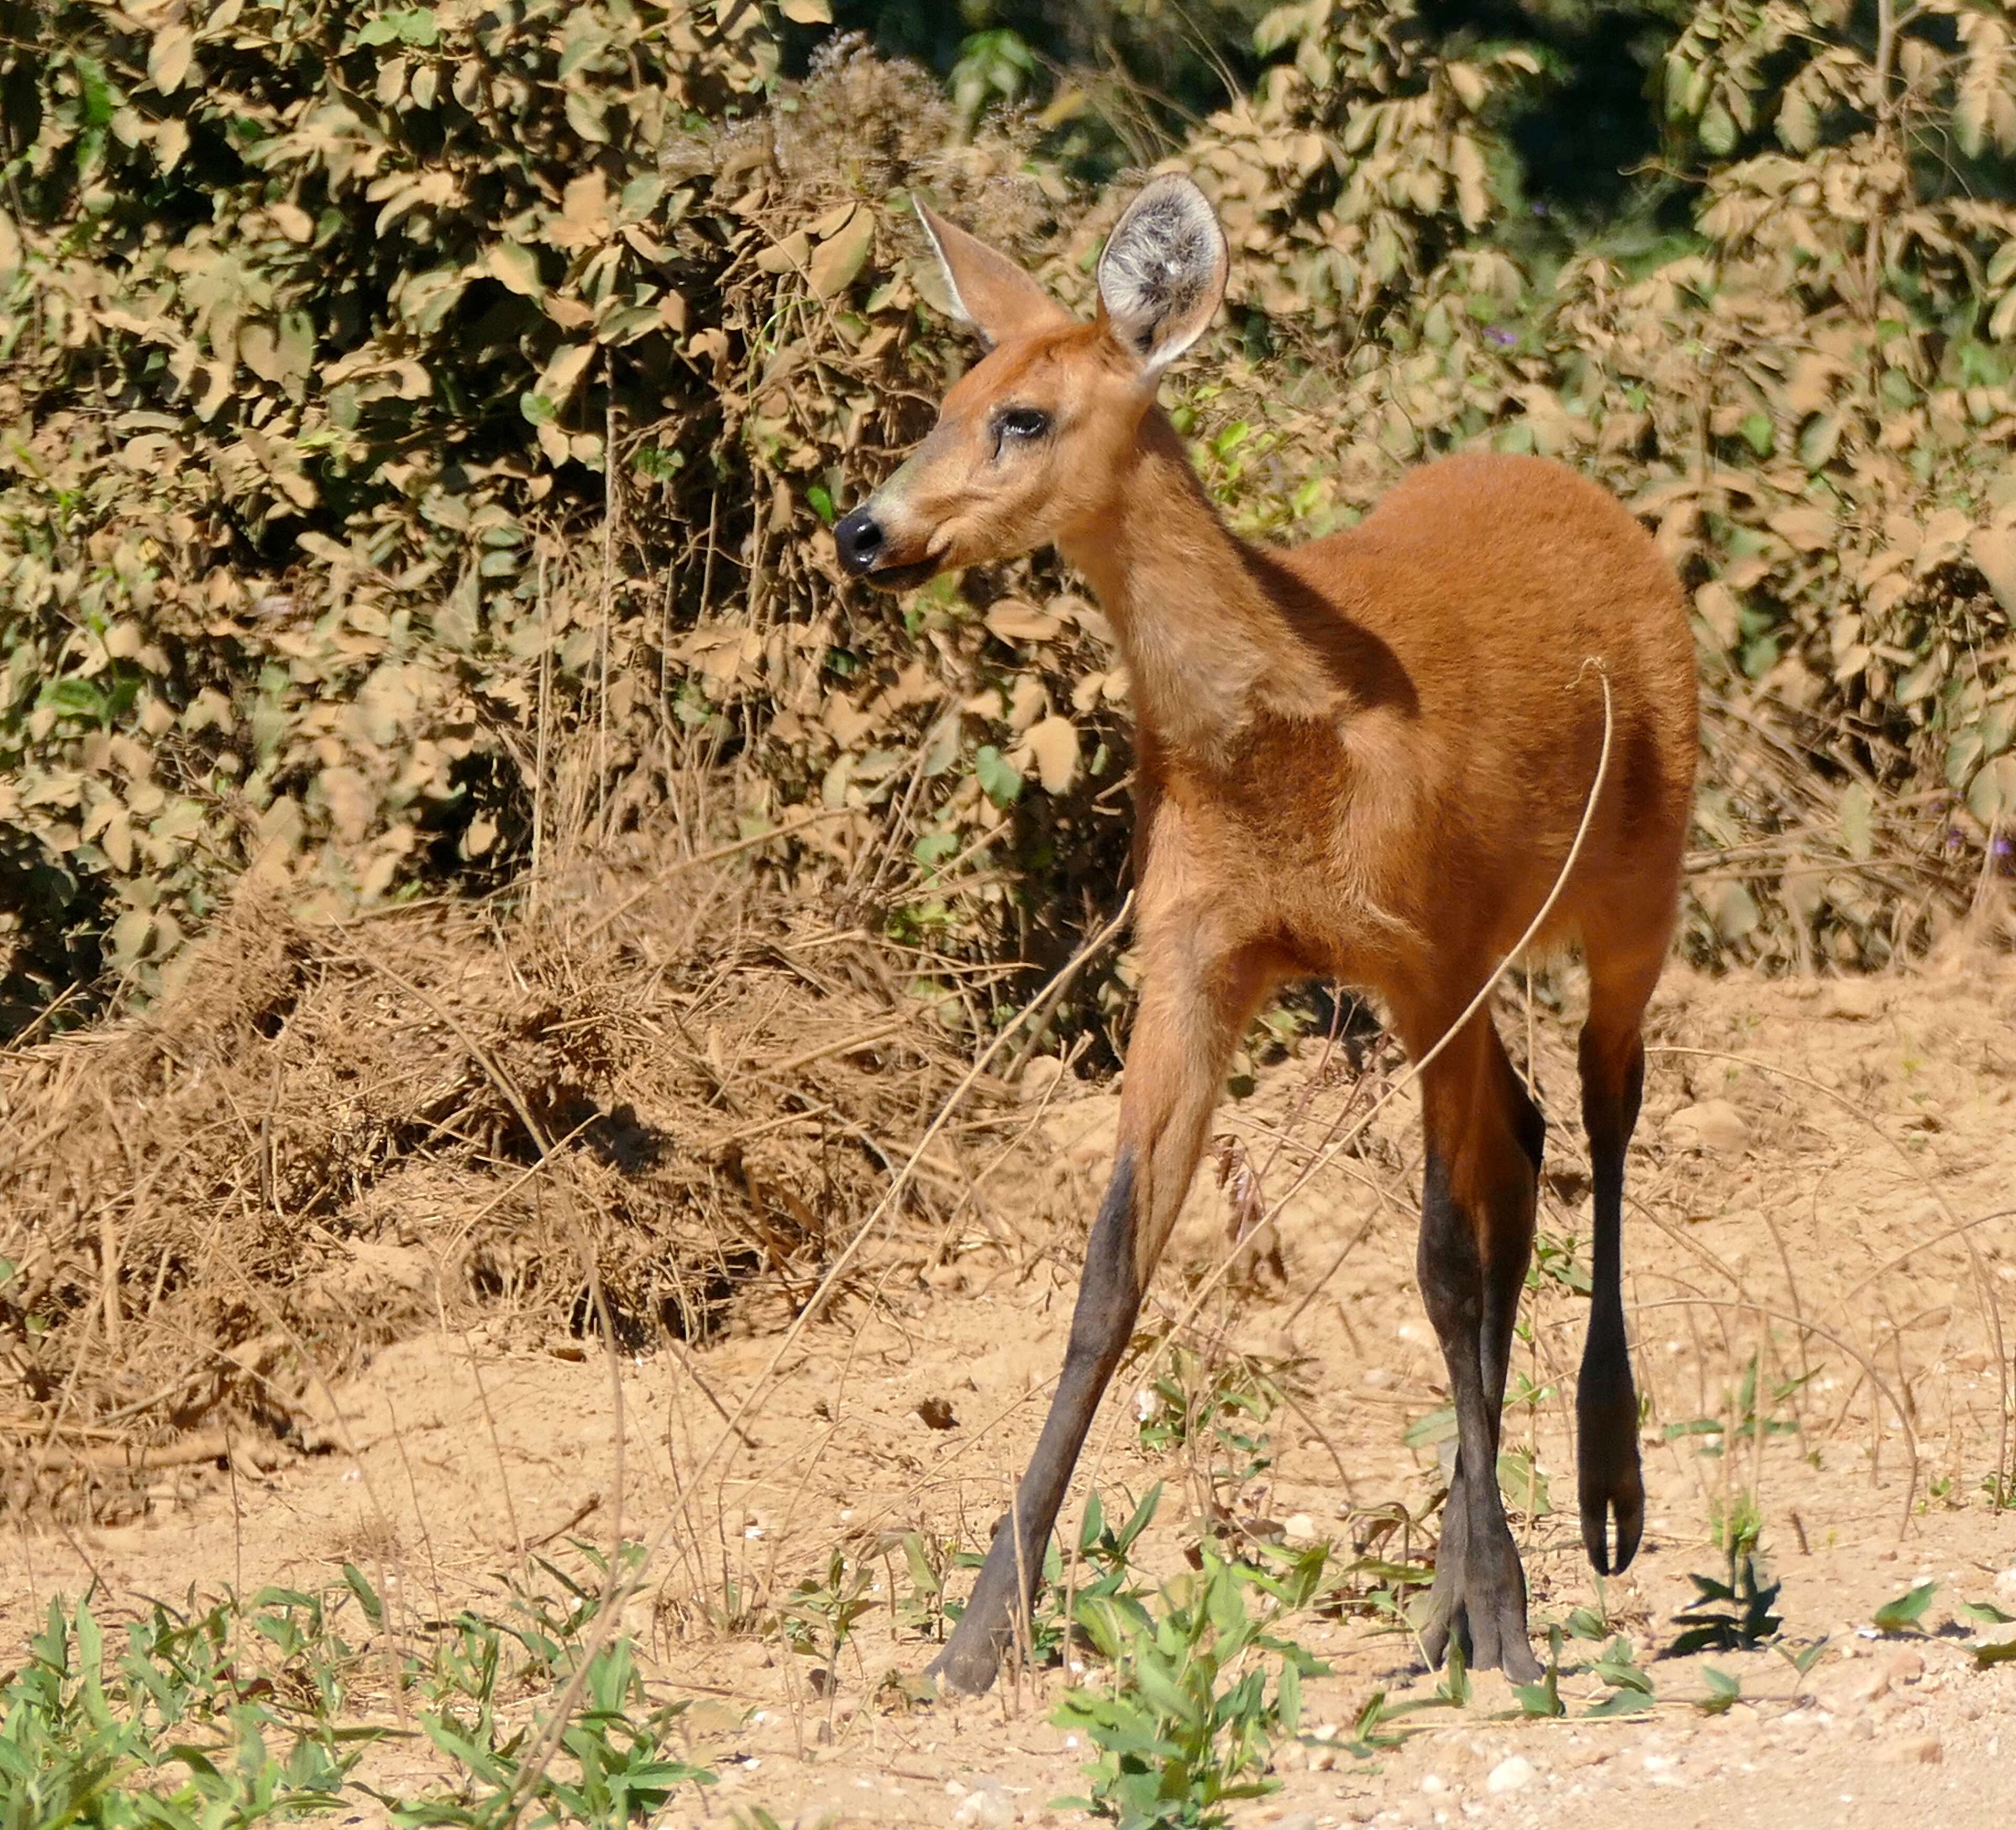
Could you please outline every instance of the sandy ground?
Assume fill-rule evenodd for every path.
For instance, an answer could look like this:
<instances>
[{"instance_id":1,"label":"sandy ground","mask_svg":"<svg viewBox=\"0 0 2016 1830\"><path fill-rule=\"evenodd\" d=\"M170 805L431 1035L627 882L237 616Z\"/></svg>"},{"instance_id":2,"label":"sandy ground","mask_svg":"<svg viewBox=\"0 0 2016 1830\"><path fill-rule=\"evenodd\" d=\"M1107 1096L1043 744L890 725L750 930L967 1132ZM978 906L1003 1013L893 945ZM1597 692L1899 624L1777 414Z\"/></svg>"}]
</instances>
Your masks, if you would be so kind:
<instances>
[{"instance_id":1,"label":"sandy ground","mask_svg":"<svg viewBox=\"0 0 2016 1830\"><path fill-rule=\"evenodd\" d=\"M1431 1695L1406 1636L1355 1616L1303 1619L1296 1635L1330 1666L1307 1685L1303 1739L1277 1749L1274 1796L1237 1807L1235 1823L1305 1830L1351 1822L1574 1826L2005 1825L2016 1802L2016 1663L1977 1668L1965 1599L2016 1611L2016 1512L1992 1511L1982 1483L2008 1451L2004 1369L2015 1330L2016 969L1958 953L1910 979L1769 983L1671 975L1654 1008L1646 1109L1633 1153L1627 1260L1646 1431L1649 1533L1639 1561L1600 1594L1575 1533L1569 1419L1582 1300L1543 1276L1515 1372L1535 1395L1506 1425L1554 1493L1517 1516L1537 1630L1597 1605L1632 1641L1657 1697L1639 1717L1590 1720L1589 1645L1569 1641L1557 1720L1510 1720L1503 1681L1480 1674L1469 1706L1410 1717L1424 1731L1373 1760L1330 1746L1373 1693ZM652 1542L650 1580L627 1610L655 1688L693 1699L693 1742L721 1782L663 1821L716 1825L758 1806L785 1825L1068 1822L1084 1753L1048 1720L1064 1674L1040 1670L961 1706L908 1702L884 1677L921 1671L933 1648L894 1609L905 1566L874 1555L905 1530L980 1547L1033 1440L1061 1345L1118 1099L1066 1077L1032 1098L1020 1141L943 1237L892 1241L871 1256L880 1293L807 1331L767 1382L776 1339L736 1339L622 1363L517 1317L398 1343L319 1405L323 1453L249 1444L229 1465L164 1469L145 1517L115 1530L12 1537L0 1548L0 1663L56 1594L99 1583L101 1616L151 1595L330 1583L355 1561L415 1623L466 1604L495 1609L521 1545L581 1565L568 1538ZM1353 1548L1384 1507L1420 1512L1437 1490L1438 1452L1402 1435L1442 1403L1442 1368L1412 1281L1419 1138L1402 1093L1360 1142L1294 1192L1183 1337L1201 1354L1250 1354L1289 1396L1265 1425L1272 1465L1218 1494L1235 1513ZM1289 1192L1345 1107L1363 1113L1386 1064L1362 1083L1319 1038L1304 1038L1220 1114L1227 1188L1203 1175L1145 1325L1148 1351L1227 1246L1228 1217ZM1777 1650L1663 1659L1694 1572L1720 1573L1713 1521L1754 1498L1788 1647L1828 1644L1804 1677ZM1163 1479L1165 1503L1136 1555L1154 1579L1178 1570L1207 1485L1210 1453L1143 1444L1135 1399L1168 1362L1125 1368L1082 1469L1116 1509ZM832 1681L776 1630L773 1604L839 1544L876 1564L877 1586ZM1565 1246L1587 1224L1568 1023L1536 1012L1535 1073L1551 1125L1543 1238ZM1876 1636L1875 1609L1927 1579L1940 1584L1917 1633ZM1741 1680L1742 1702L1719 1717L1701 1713L1705 1663ZM373 1755L380 1784L419 1772L420 1754ZM1515 1060L1525 1055L1523 1005L1502 1013ZM723 1425L755 1393L737 1437Z\"/></svg>"}]
</instances>

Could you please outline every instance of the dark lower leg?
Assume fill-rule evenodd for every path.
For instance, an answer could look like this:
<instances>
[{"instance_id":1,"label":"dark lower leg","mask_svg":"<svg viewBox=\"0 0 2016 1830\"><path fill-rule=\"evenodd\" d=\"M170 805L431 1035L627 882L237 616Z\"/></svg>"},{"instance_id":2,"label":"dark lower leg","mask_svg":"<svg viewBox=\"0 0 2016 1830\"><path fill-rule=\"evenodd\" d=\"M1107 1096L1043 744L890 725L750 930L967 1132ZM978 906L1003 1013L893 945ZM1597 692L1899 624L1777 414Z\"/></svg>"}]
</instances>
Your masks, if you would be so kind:
<instances>
[{"instance_id":1,"label":"dark lower leg","mask_svg":"<svg viewBox=\"0 0 2016 1830\"><path fill-rule=\"evenodd\" d=\"M1471 1664L1480 1669L1501 1666L1517 1681L1529 1681L1539 1674L1527 1638L1525 1579L1498 1490L1496 1461L1505 1355L1496 1356L1496 1393L1486 1379L1485 1343L1516 1310L1518 1271L1508 1303L1502 1265L1493 1264L1489 1278L1476 1229L1454 1199L1447 1164L1432 1142L1427 1163L1418 1268L1424 1300L1443 1350L1458 1426L1458 1448L1423 1645L1431 1663L1440 1663L1452 1637L1465 1646Z\"/></svg>"},{"instance_id":2,"label":"dark lower leg","mask_svg":"<svg viewBox=\"0 0 2016 1830\"><path fill-rule=\"evenodd\" d=\"M1592 1026L1584 1030L1581 1047L1585 1124L1590 1144L1593 1188L1593 1225L1591 1310L1577 1394L1579 1486L1582 1528L1587 1555L1600 1573L1619 1572L1632 1562L1643 1533L1643 1493L1637 1439L1638 1415L1622 1294L1622 1209L1625 1152L1642 1095L1643 1054L1635 1030L1623 1044L1607 1046Z\"/></svg>"},{"instance_id":3,"label":"dark lower leg","mask_svg":"<svg viewBox=\"0 0 2016 1830\"><path fill-rule=\"evenodd\" d=\"M956 1690L977 1695L990 1686L1017 1622L1026 1617L1049 1538L1099 1403L1131 1336L1140 1300L1134 1261L1134 1159L1122 1150L1091 1235L1063 1372L1035 1451L1017 1493L1013 1510L998 1530L965 1611L942 1652L928 1669Z\"/></svg>"},{"instance_id":4,"label":"dark lower leg","mask_svg":"<svg viewBox=\"0 0 2016 1830\"><path fill-rule=\"evenodd\" d=\"M1515 1177L1494 1199L1484 1237L1484 1320L1481 1343L1481 1370L1492 1421L1494 1455L1501 1433L1503 1408L1517 1314L1531 1256L1546 1124L1517 1073L1499 1047L1495 1050L1505 1112L1528 1170Z\"/></svg>"}]
</instances>

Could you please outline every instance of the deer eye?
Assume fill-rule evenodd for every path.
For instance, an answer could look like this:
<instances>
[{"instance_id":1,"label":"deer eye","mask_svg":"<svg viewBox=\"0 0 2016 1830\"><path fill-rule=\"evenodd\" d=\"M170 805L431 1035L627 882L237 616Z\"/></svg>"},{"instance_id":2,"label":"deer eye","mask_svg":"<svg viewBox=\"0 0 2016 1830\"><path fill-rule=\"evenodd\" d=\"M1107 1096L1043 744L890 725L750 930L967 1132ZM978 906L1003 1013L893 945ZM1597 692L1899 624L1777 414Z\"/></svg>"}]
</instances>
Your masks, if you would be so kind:
<instances>
[{"instance_id":1,"label":"deer eye","mask_svg":"<svg viewBox=\"0 0 2016 1830\"><path fill-rule=\"evenodd\" d=\"M1019 407L1004 409L997 422L1000 438L1027 440L1041 437L1049 430L1051 421L1046 412L1032 408Z\"/></svg>"}]
</instances>

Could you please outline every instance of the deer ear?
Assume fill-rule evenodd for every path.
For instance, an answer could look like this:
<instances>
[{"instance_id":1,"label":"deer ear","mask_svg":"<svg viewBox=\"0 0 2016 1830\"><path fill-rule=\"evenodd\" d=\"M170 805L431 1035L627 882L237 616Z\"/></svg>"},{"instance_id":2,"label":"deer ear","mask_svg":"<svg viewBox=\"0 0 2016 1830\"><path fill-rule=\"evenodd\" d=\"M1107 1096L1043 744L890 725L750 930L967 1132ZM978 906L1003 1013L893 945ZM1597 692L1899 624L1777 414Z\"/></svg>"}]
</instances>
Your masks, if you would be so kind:
<instances>
[{"instance_id":1,"label":"deer ear","mask_svg":"<svg viewBox=\"0 0 2016 1830\"><path fill-rule=\"evenodd\" d=\"M1154 179L1139 192L1114 228L1096 270L1100 300L1111 336L1150 380L1202 335L1223 297L1229 266L1226 240L1211 203L1188 177L1172 173Z\"/></svg>"},{"instance_id":2,"label":"deer ear","mask_svg":"<svg viewBox=\"0 0 2016 1830\"><path fill-rule=\"evenodd\" d=\"M1069 314L1016 263L941 217L916 198L917 214L942 268L955 310L992 345L1071 323Z\"/></svg>"}]
</instances>

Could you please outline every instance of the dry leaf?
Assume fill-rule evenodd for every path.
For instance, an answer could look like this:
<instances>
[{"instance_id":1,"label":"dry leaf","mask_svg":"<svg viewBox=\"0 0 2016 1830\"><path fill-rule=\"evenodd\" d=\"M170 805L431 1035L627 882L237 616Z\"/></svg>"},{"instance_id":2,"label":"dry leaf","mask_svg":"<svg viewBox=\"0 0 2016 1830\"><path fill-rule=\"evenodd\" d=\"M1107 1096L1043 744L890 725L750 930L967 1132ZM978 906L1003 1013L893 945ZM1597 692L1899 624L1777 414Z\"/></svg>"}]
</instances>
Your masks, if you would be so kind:
<instances>
[{"instance_id":1,"label":"dry leaf","mask_svg":"<svg viewBox=\"0 0 2016 1830\"><path fill-rule=\"evenodd\" d=\"M808 282L815 297L830 299L845 291L859 275L874 247L875 223L872 212L865 207L857 207L845 225L823 242L811 257Z\"/></svg>"},{"instance_id":2,"label":"dry leaf","mask_svg":"<svg viewBox=\"0 0 2016 1830\"><path fill-rule=\"evenodd\" d=\"M1060 618L1043 611L1022 599L1006 599L996 602L986 611L983 621L991 632L1004 641L1048 641L1057 636L1064 626Z\"/></svg>"},{"instance_id":3,"label":"dry leaf","mask_svg":"<svg viewBox=\"0 0 2016 1830\"><path fill-rule=\"evenodd\" d=\"M1060 796L1069 789L1076 778L1081 754L1078 731L1069 719L1054 714L1033 724L1026 734L1026 742L1036 762L1039 778L1046 792Z\"/></svg>"}]
</instances>

